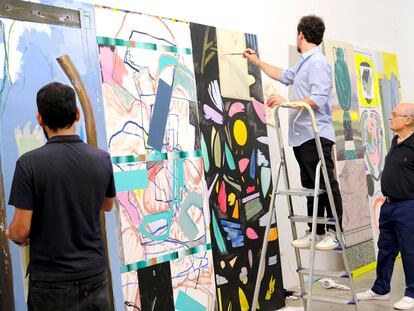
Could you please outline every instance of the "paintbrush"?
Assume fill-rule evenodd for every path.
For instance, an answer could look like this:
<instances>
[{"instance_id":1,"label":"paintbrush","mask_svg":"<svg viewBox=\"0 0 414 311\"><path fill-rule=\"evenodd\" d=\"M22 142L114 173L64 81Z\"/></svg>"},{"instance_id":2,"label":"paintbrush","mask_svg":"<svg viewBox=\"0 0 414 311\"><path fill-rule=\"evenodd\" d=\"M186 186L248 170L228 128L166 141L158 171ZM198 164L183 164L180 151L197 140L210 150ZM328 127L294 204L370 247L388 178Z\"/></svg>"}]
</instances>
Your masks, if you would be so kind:
<instances>
[{"instance_id":1,"label":"paintbrush","mask_svg":"<svg viewBox=\"0 0 414 311\"><path fill-rule=\"evenodd\" d=\"M223 55L243 55L243 51L242 53L223 53ZM256 54L254 55L259 55L259 53L250 53L250 55Z\"/></svg>"}]
</instances>

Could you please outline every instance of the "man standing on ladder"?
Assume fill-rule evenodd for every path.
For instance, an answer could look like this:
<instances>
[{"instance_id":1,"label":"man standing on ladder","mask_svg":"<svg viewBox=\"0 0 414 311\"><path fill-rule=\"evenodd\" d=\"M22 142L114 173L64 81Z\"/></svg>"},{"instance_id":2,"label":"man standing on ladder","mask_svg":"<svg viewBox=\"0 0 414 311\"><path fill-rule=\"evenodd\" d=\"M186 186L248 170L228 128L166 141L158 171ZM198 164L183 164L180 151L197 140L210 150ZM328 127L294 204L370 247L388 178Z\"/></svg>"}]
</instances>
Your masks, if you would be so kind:
<instances>
[{"instance_id":1,"label":"man standing on ladder","mask_svg":"<svg viewBox=\"0 0 414 311\"><path fill-rule=\"evenodd\" d=\"M310 105L314 111L331 186L335 205L339 219L339 224L342 224L342 201L339 186L334 175L334 166L331 153L335 140L335 136L331 113L331 92L333 83L331 68L326 58L322 53L320 45L322 41L325 28L324 22L319 16L309 15L301 18L297 27L297 49L301 56L301 61L291 68L286 70L273 66L262 61L258 58L255 51L249 48L244 51L243 56L263 71L269 77L286 85L293 85L293 96L292 101L304 102ZM292 108L289 112L289 145L293 147L294 153L300 168L301 183L303 187L311 189L315 188L315 178L316 168L319 160L310 115L306 113L298 115L299 111ZM318 224L316 229L317 239L316 249L323 250L331 250L339 246L334 225ZM320 194L318 208L318 217L324 217L325 209L328 217L333 217L329 204L328 194ZM306 248L310 246L311 238L312 224L308 223L310 229L299 239L292 241L293 246L299 248ZM288 101L279 95L275 94L268 97L267 104L270 108ZM307 203L308 217L313 215L313 197L307 197ZM324 181L321 177L321 188L324 188Z\"/></svg>"}]
</instances>

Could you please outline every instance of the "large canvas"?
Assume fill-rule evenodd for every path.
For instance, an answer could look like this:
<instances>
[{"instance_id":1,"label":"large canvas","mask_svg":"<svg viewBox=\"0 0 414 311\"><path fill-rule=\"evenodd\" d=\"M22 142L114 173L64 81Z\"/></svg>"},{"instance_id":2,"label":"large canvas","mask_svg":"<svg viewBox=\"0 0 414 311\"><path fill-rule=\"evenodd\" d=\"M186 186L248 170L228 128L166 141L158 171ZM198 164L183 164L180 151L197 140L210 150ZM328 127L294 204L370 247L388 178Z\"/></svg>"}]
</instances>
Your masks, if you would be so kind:
<instances>
[{"instance_id":1,"label":"large canvas","mask_svg":"<svg viewBox=\"0 0 414 311\"><path fill-rule=\"evenodd\" d=\"M93 112L93 118L86 118L82 112L82 120L77 129L81 138L90 143L91 138L95 145L105 149L106 143L102 105L98 59L95 38L95 30L92 6L78 3L61 1L41 1L45 4L51 4L61 7L74 9L66 12L58 11L60 15L57 21L44 18L41 23L30 21L21 21L10 18L0 18L1 31L0 52L0 61L3 66L3 73L0 79L0 96L1 152L1 165L4 181L4 196L1 200L8 199L16 160L19 156L28 151L43 145L45 141L42 130L37 124L35 116L37 109L35 100L37 91L45 84L56 81L71 85L71 81L57 62L57 58L67 55L71 60L79 75L82 84L89 95L91 102L90 108ZM27 289L25 277L28 254L26 249L10 244L11 262L12 269L7 272L13 275L14 306L16 310L25 310ZM38 10L40 16L48 16L49 11L60 10L51 6L42 6L31 9ZM12 220L14 208L7 206L7 224ZM71 23L71 18L76 15L81 19L76 27ZM93 138L89 137L89 129L96 133ZM9 293L5 300L13 299L13 295ZM17 11L16 19L22 18ZM11 5L11 15L15 11ZM37 5L27 3L28 6Z\"/></svg>"},{"instance_id":2,"label":"large canvas","mask_svg":"<svg viewBox=\"0 0 414 311\"><path fill-rule=\"evenodd\" d=\"M214 310L215 287L210 234L210 219L205 184L199 129L195 82L189 26L186 22L102 7L95 10L97 28L106 124L108 136L108 146L114 166L117 195L118 241L121 268L124 307L129 310L184 310L185 306L191 306L191 310Z\"/></svg>"},{"instance_id":3,"label":"large canvas","mask_svg":"<svg viewBox=\"0 0 414 311\"><path fill-rule=\"evenodd\" d=\"M372 239L372 232L370 210L368 196L368 187L366 177L363 142L362 141L359 104L359 93L365 101L365 105L378 106L375 96L375 91L372 64L354 56L353 45L331 40L324 40L324 52L332 68L333 80L333 99L332 115L335 131L336 145L334 156L336 164L336 170L342 198L343 208L343 218L342 222L346 245L352 248L347 251L352 270L374 261L374 249ZM359 79L363 79L364 83L359 89Z\"/></svg>"},{"instance_id":4,"label":"large canvas","mask_svg":"<svg viewBox=\"0 0 414 311\"><path fill-rule=\"evenodd\" d=\"M267 135L260 72L240 56L231 54L243 51L247 46L258 51L256 36L198 24L190 23L197 90L198 106L202 136L201 141L212 223L214 264L217 290L218 310L247 310L251 307L266 222L270 217L268 211L270 202L271 182L271 173L269 153L269 140ZM261 280L259 299L260 310L274 310L284 306L284 301L277 228L273 220L265 264L265 272ZM238 87L244 87L244 90L230 90L228 83L229 78L236 81Z\"/></svg>"},{"instance_id":5,"label":"large canvas","mask_svg":"<svg viewBox=\"0 0 414 311\"><path fill-rule=\"evenodd\" d=\"M336 156L338 161L359 159L363 158L363 149L361 139L361 133L357 93L355 66L352 45L331 40L324 40L324 52L331 66L333 75L333 98L332 117L334 125L336 138Z\"/></svg>"},{"instance_id":6,"label":"large canvas","mask_svg":"<svg viewBox=\"0 0 414 311\"><path fill-rule=\"evenodd\" d=\"M379 233L379 218L380 206L384 200L381 191L380 180L384 165L386 152L385 130L383 120L382 106L378 80L378 70L376 56L376 52L368 49L354 47L356 63L356 70L361 73L358 77L359 98L361 119L362 139L365 152L364 157L366 166L366 170L368 193L370 204L371 221L376 252L377 254L377 244Z\"/></svg>"}]
</instances>

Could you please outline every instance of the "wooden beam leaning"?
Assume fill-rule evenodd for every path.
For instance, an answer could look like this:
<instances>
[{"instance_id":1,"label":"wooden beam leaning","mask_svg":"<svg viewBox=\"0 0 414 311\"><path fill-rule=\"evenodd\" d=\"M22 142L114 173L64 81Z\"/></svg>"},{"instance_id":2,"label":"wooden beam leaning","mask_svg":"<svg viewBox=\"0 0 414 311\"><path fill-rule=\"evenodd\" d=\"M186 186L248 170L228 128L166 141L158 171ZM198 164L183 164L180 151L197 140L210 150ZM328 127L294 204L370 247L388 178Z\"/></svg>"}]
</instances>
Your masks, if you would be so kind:
<instances>
[{"instance_id":1,"label":"wooden beam leaning","mask_svg":"<svg viewBox=\"0 0 414 311\"><path fill-rule=\"evenodd\" d=\"M0 18L6 18L15 20L32 22L46 24L51 24L77 28L81 28L80 14L78 10L64 8L18 0L2 0L0 3Z\"/></svg>"},{"instance_id":2,"label":"wooden beam leaning","mask_svg":"<svg viewBox=\"0 0 414 311\"><path fill-rule=\"evenodd\" d=\"M56 59L62 69L71 82L77 94L84 114L86 131L87 143L97 148L97 137L95 121L91 102L89 96L77 70L73 63L71 59L68 55L63 55Z\"/></svg>"},{"instance_id":3,"label":"wooden beam leaning","mask_svg":"<svg viewBox=\"0 0 414 311\"><path fill-rule=\"evenodd\" d=\"M84 116L86 132L87 143L94 147L98 147L96 125L90 98L78 72L69 55L63 55L56 59L62 69L71 82L79 99ZM114 310L114 301L112 281L112 275L110 269L108 246L105 217L105 212L101 211L100 215L101 227L106 259L108 281L109 297L111 306L110 310Z\"/></svg>"}]
</instances>

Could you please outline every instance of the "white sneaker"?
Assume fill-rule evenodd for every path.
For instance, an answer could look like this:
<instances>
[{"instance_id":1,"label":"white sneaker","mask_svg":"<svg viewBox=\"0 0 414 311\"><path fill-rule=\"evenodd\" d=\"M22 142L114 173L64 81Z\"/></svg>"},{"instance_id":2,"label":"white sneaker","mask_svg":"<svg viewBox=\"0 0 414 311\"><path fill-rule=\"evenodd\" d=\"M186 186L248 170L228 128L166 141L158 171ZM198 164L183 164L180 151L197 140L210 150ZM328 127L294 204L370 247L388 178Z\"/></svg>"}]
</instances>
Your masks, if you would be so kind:
<instances>
[{"instance_id":1,"label":"white sneaker","mask_svg":"<svg viewBox=\"0 0 414 311\"><path fill-rule=\"evenodd\" d=\"M337 238L336 237L336 232L330 229L325 233L325 235L322 240L315 245L315 248L319 250L331 250L336 248L339 247L339 243Z\"/></svg>"},{"instance_id":2,"label":"white sneaker","mask_svg":"<svg viewBox=\"0 0 414 311\"><path fill-rule=\"evenodd\" d=\"M382 295L378 294L377 294L370 289L368 290L363 292L357 293L357 296L358 300L389 300L389 294Z\"/></svg>"},{"instance_id":3,"label":"white sneaker","mask_svg":"<svg viewBox=\"0 0 414 311\"><path fill-rule=\"evenodd\" d=\"M413 298L406 296L399 301L393 305L394 309L401 310L406 310L414 308L414 298Z\"/></svg>"},{"instance_id":4,"label":"white sneaker","mask_svg":"<svg viewBox=\"0 0 414 311\"><path fill-rule=\"evenodd\" d=\"M306 248L310 247L311 243L312 232L310 230L306 230L306 233L302 237L291 242L291 245L296 248ZM319 241L320 239L320 235L316 235L316 241Z\"/></svg>"}]
</instances>

